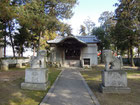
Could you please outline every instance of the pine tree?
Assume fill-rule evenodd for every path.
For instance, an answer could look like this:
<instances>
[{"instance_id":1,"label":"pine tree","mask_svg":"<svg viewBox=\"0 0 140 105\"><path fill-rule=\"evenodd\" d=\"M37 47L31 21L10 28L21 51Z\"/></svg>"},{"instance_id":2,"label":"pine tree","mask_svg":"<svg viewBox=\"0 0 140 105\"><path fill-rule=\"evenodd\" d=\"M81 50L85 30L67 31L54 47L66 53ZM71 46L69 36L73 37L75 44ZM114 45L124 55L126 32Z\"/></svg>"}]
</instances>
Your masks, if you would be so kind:
<instances>
[{"instance_id":1,"label":"pine tree","mask_svg":"<svg viewBox=\"0 0 140 105\"><path fill-rule=\"evenodd\" d=\"M11 42L10 43L12 47L13 51L13 56L15 56L14 46L12 32L13 34L14 26L14 19L16 15L15 14L14 9L15 11L15 6L13 5L11 0L1 0L0 3L0 21L3 29L2 30L2 35L4 38L4 56L6 56L6 48L7 38L8 36Z\"/></svg>"},{"instance_id":2,"label":"pine tree","mask_svg":"<svg viewBox=\"0 0 140 105\"><path fill-rule=\"evenodd\" d=\"M115 19L117 20L116 29L115 27L116 37L120 37L121 38L119 39L124 41L119 41L118 39L118 45L120 46L124 46L120 48L122 49L126 49L127 47L129 51L130 48L131 61L131 65L134 66L133 55L133 49L139 42L137 41L139 37L139 34L136 32L139 32L139 26L140 24L139 19L139 15L138 15L140 11L139 8L140 8L139 1L137 0L120 0L120 3L115 5L119 6L118 7L115 12Z\"/></svg>"},{"instance_id":3,"label":"pine tree","mask_svg":"<svg viewBox=\"0 0 140 105\"><path fill-rule=\"evenodd\" d=\"M66 0L60 0L62 1L54 0L33 0L35 1L28 2L24 5L22 5L18 7L17 8L18 20L21 26L23 25L27 27L32 32L35 37L37 37L37 42L34 47L37 46L37 50L41 49L40 48L40 39L42 39L44 37L46 29L47 31L53 32L60 31L59 25L60 27L62 22L59 20L67 19L71 18L72 14L73 14L72 11L73 6L75 5L77 1L75 0L70 0L72 1Z\"/></svg>"},{"instance_id":4,"label":"pine tree","mask_svg":"<svg viewBox=\"0 0 140 105\"><path fill-rule=\"evenodd\" d=\"M101 41L98 46L98 50L102 51L101 52L101 63L103 63L103 57L102 59L103 54L102 56L103 52L103 49L109 49L110 47L110 41L108 36L106 36L105 31L102 27L97 27L92 30L92 35L96 35L99 40Z\"/></svg>"}]
</instances>

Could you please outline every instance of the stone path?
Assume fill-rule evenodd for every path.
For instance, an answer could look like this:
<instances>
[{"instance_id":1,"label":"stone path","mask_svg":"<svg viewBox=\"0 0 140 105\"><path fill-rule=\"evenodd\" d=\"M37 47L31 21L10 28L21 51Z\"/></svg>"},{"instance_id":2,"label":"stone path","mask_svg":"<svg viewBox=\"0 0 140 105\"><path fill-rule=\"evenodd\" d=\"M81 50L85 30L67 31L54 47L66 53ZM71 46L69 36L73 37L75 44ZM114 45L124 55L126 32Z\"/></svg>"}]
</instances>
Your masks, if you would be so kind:
<instances>
[{"instance_id":1,"label":"stone path","mask_svg":"<svg viewBox=\"0 0 140 105\"><path fill-rule=\"evenodd\" d=\"M68 70L64 70L61 75L57 81L57 84L56 82L54 87L51 87L55 89L51 89L51 94L49 91L48 93L41 103L40 105L98 105L93 102L97 102L98 103L95 97L93 96L95 99L96 100L93 100L91 95L87 88L87 86L86 86L84 81L81 75L78 70L74 70L70 69Z\"/></svg>"}]
</instances>

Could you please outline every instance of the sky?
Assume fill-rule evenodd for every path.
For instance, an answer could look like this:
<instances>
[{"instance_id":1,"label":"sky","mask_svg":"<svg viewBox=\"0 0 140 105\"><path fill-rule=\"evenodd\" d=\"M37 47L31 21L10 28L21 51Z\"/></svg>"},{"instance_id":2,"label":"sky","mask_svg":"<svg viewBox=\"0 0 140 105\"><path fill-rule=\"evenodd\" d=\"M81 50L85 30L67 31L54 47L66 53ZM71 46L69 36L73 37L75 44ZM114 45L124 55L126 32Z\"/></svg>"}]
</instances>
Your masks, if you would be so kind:
<instances>
[{"instance_id":1,"label":"sky","mask_svg":"<svg viewBox=\"0 0 140 105\"><path fill-rule=\"evenodd\" d=\"M105 11L110 11L110 12L112 11L113 13L116 8L117 7L113 6L114 4L118 2L118 0L78 0L79 4L75 6L75 8L73 10L74 14L72 18L71 19L66 21L66 23L70 24L73 30L72 31L73 34L75 35L79 35L80 25L82 25L84 20L88 18L89 17L96 25L97 26L101 25L98 22L98 18L101 16L99 15Z\"/></svg>"}]
</instances>

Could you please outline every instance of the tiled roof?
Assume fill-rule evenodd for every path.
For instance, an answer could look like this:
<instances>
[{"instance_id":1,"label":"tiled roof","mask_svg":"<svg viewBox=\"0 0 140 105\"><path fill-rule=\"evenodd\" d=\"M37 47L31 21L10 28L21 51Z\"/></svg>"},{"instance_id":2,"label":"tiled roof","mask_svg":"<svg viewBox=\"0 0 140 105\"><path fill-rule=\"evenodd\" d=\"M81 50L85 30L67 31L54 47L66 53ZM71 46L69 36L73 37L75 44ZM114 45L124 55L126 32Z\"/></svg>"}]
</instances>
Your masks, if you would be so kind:
<instances>
[{"instance_id":1,"label":"tiled roof","mask_svg":"<svg viewBox=\"0 0 140 105\"><path fill-rule=\"evenodd\" d=\"M80 40L81 40L86 43L99 43L99 41L95 35L90 35L86 36L75 36Z\"/></svg>"},{"instance_id":2,"label":"tiled roof","mask_svg":"<svg viewBox=\"0 0 140 105\"><path fill-rule=\"evenodd\" d=\"M87 36L63 36L65 37L61 36L57 36L54 40L51 40L47 41L47 43L52 44L56 44L64 40L65 39L70 38L74 38L80 41L80 42L87 43L99 43L100 42L95 35L89 35Z\"/></svg>"}]
</instances>

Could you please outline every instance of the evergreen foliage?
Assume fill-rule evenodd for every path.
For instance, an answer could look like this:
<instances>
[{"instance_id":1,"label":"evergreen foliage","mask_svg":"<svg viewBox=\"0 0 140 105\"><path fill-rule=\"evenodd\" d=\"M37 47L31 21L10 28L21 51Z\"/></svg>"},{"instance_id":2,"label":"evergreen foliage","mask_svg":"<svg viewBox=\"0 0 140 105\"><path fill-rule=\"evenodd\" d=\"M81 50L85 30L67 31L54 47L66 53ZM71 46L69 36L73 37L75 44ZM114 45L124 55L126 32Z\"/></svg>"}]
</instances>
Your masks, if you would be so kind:
<instances>
[{"instance_id":1,"label":"evergreen foliage","mask_svg":"<svg viewBox=\"0 0 140 105\"><path fill-rule=\"evenodd\" d=\"M130 51L131 59L131 65L134 66L133 55L134 57L133 52L133 48L138 46L138 45L140 42L139 37L140 39L140 27L139 29L140 25L139 17L140 11L140 2L137 0L119 0L120 3L115 5L118 6L115 12L115 18L117 21L117 23L115 27L112 31L115 31L112 33L114 33L112 37L113 37L114 41L113 41L114 43L121 52L125 52L123 51L128 50L128 56Z\"/></svg>"},{"instance_id":2,"label":"evergreen foliage","mask_svg":"<svg viewBox=\"0 0 140 105\"><path fill-rule=\"evenodd\" d=\"M69 19L72 17L73 13L72 8L77 4L77 0L1 0L0 3L0 37L4 38L5 46L5 56L6 54L6 44L7 42L12 46L13 50L14 57L15 55L15 48L17 53L21 56L26 46L27 47L31 47L36 51L40 49L45 48L44 44L41 44L45 41L45 37L54 37L58 33L62 35L67 34L67 35L71 35L71 27L68 25L63 23L62 20L65 19ZM9 41L10 38L10 43Z\"/></svg>"}]
</instances>

